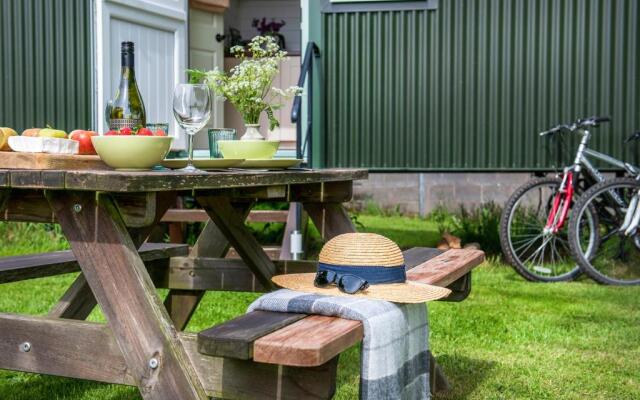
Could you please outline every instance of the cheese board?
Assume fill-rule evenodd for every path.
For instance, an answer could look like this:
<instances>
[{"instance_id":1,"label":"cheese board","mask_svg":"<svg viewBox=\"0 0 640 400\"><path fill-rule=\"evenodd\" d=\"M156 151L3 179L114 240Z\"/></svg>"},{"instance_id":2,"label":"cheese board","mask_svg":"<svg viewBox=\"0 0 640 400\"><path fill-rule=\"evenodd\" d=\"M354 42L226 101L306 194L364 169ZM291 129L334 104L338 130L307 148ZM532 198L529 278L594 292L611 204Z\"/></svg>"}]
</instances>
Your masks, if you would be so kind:
<instances>
[{"instance_id":1,"label":"cheese board","mask_svg":"<svg viewBox=\"0 0 640 400\"><path fill-rule=\"evenodd\" d=\"M8 152L2 151L0 154L0 169L27 169L50 170L112 170L96 155L77 155L59 154L37 153L15 152Z\"/></svg>"}]
</instances>

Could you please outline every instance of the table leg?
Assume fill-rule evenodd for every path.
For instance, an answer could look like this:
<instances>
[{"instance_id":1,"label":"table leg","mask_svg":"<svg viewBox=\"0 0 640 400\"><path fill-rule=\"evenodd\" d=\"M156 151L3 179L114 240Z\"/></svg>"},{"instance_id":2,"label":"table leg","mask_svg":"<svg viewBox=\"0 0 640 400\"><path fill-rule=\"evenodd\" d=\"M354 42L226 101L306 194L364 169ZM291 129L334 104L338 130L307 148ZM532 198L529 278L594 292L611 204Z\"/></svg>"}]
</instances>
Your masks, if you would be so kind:
<instances>
[{"instance_id":1,"label":"table leg","mask_svg":"<svg viewBox=\"0 0 640 400\"><path fill-rule=\"evenodd\" d=\"M83 274L80 274L65 293L49 312L49 317L83 320L87 318L97 304L97 302L90 287Z\"/></svg>"},{"instance_id":2,"label":"table leg","mask_svg":"<svg viewBox=\"0 0 640 400\"><path fill-rule=\"evenodd\" d=\"M47 196L65 235L69 241L84 275L105 315L131 374L145 399L207 399L206 394L188 358L185 350L177 337L177 332L159 298L133 241L124 224L117 208L109 197L91 192L49 192Z\"/></svg>"},{"instance_id":3,"label":"table leg","mask_svg":"<svg viewBox=\"0 0 640 400\"><path fill-rule=\"evenodd\" d=\"M245 262L265 289L270 290L274 288L271 278L276 273L276 267L264 250L244 224L244 221L241 216L233 207L229 198L220 196L195 196L198 202L233 246L234 248Z\"/></svg>"},{"instance_id":4,"label":"table leg","mask_svg":"<svg viewBox=\"0 0 640 400\"><path fill-rule=\"evenodd\" d=\"M82 320L86 319L95 307L97 303L89 285L84 277L82 273L80 274L58 302L52 308L48 315L53 317ZM157 200L155 205L156 211L156 217L154 223L149 226L141 228L129 229L129 232L136 247L140 247L160 220L168 208L175 202L176 196L174 193L161 193L156 196Z\"/></svg>"},{"instance_id":5,"label":"table leg","mask_svg":"<svg viewBox=\"0 0 640 400\"><path fill-rule=\"evenodd\" d=\"M184 330L203 296L206 291L190 290L183 290L171 289L165 299L164 304L178 330ZM190 254L193 257L223 258L228 252L230 245L228 240L214 222L210 220L205 226L198 238ZM234 204L234 208L243 221L247 218L253 205L253 201L246 203L238 203Z\"/></svg>"},{"instance_id":6,"label":"table leg","mask_svg":"<svg viewBox=\"0 0 640 400\"><path fill-rule=\"evenodd\" d=\"M318 230L324 239L328 240L340 234L346 233L357 232L347 212L341 203L304 203L304 208L307 212Z\"/></svg>"}]
</instances>

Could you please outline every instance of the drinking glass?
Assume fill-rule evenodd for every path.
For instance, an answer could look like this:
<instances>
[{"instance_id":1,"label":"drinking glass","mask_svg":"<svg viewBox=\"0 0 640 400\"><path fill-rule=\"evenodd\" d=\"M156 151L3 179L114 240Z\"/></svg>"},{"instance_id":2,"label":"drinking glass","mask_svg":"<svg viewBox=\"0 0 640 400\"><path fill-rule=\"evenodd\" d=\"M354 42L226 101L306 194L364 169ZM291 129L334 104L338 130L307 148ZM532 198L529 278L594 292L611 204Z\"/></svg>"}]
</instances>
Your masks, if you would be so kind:
<instances>
[{"instance_id":1,"label":"drinking glass","mask_svg":"<svg viewBox=\"0 0 640 400\"><path fill-rule=\"evenodd\" d=\"M162 130L167 137L169 134L169 123L147 123L146 127L151 130L154 134L159 130Z\"/></svg>"},{"instance_id":2,"label":"drinking glass","mask_svg":"<svg viewBox=\"0 0 640 400\"><path fill-rule=\"evenodd\" d=\"M223 158L219 148L218 141L223 140L236 140L236 130L232 128L213 128L208 130L209 140L209 144L210 154L211 158Z\"/></svg>"},{"instance_id":3,"label":"drinking glass","mask_svg":"<svg viewBox=\"0 0 640 400\"><path fill-rule=\"evenodd\" d=\"M208 86L203 84L180 84L175 87L173 98L173 113L179 125L186 131L188 140L188 162L186 167L180 170L186 172L200 172L193 166L193 136L207 124L210 118L211 110L211 94Z\"/></svg>"}]
</instances>

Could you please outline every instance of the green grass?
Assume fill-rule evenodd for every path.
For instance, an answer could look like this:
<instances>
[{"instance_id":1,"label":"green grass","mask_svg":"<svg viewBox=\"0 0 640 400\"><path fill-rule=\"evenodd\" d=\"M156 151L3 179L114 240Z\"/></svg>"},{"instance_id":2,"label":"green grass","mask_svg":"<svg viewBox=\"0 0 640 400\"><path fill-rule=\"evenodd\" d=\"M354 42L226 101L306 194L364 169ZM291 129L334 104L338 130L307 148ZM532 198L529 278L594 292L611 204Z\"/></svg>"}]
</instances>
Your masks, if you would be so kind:
<instances>
[{"instance_id":1,"label":"green grass","mask_svg":"<svg viewBox=\"0 0 640 400\"><path fill-rule=\"evenodd\" d=\"M509 268L496 261L480 266L474 274L472 295L461 303L436 302L429 305L431 328L431 348L454 386L448 395L438 397L447 399L640 399L640 312L638 308L640 288L623 288L599 286L587 280L560 284L535 284L524 281ZM140 398L135 388L14 372L0 371L0 400L73 399L102 399L119 400ZM0 285L0 312L18 312L43 315L73 280L73 275ZM433 245L438 236L435 224L419 219L360 215L358 219L361 230L385 234L405 247ZM53 250L67 246L57 233L32 226L0 224L0 235L3 239L0 256ZM243 313L250 302L257 297L253 294L207 293L188 330L196 331ZM359 354L357 348L352 348L340 358L337 399L357 399ZM102 320L102 316L95 311L90 320Z\"/></svg>"}]
</instances>

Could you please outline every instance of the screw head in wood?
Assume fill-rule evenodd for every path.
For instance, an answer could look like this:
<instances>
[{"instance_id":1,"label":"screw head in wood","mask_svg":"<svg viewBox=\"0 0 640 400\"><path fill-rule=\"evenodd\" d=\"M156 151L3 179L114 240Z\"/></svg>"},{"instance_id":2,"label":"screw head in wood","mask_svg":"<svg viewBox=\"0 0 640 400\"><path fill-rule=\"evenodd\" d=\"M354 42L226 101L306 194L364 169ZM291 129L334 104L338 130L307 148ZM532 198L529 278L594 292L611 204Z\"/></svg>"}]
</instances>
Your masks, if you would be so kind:
<instances>
[{"instance_id":1,"label":"screw head in wood","mask_svg":"<svg viewBox=\"0 0 640 400\"><path fill-rule=\"evenodd\" d=\"M159 365L159 361L155 358L151 358L148 364L151 369L156 369Z\"/></svg>"},{"instance_id":2,"label":"screw head in wood","mask_svg":"<svg viewBox=\"0 0 640 400\"><path fill-rule=\"evenodd\" d=\"M74 212L78 213L82 211L82 205L80 204L74 204L73 208Z\"/></svg>"},{"instance_id":3,"label":"screw head in wood","mask_svg":"<svg viewBox=\"0 0 640 400\"><path fill-rule=\"evenodd\" d=\"M20 344L19 348L21 352L25 352L25 353L30 351L31 349L31 345L29 342L25 342Z\"/></svg>"}]
</instances>

